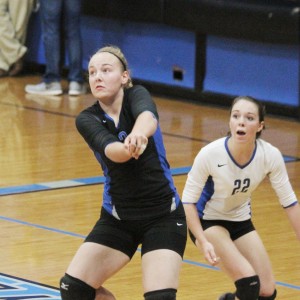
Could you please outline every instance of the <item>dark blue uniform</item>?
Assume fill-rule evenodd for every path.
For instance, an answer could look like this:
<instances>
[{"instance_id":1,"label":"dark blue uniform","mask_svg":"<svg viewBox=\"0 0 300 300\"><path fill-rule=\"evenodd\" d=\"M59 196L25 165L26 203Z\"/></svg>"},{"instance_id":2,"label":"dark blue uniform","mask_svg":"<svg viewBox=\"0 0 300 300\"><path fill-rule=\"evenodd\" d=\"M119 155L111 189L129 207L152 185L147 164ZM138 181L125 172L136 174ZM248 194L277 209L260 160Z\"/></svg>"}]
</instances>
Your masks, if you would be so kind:
<instances>
[{"instance_id":1,"label":"dark blue uniform","mask_svg":"<svg viewBox=\"0 0 300 300\"><path fill-rule=\"evenodd\" d=\"M92 235L97 231L98 237L91 240L119 249L122 246L114 246L110 243L104 242L100 236L101 218L108 219L108 214L114 217L109 225L114 228L120 224L120 231L124 225L132 229L143 224L148 228L149 223L153 225L153 220L166 221L165 217L175 217L173 224L176 228L176 219L179 227L174 229L181 237L181 247L180 254L183 254L186 225L185 218L180 199L175 187L173 181L167 160L161 132L159 126L153 136L149 137L147 147L143 154L137 160L133 158L123 163L115 163L105 156L104 150L107 145L116 141L123 142L130 133L139 114L145 111L149 111L158 119L156 106L147 90L143 87L138 85L124 90L124 97L117 128L111 117L104 112L98 102L80 113L76 120L76 125L78 130L93 151L103 170L106 179L104 189L102 215ZM119 220L124 221L135 221L132 223L124 222L118 223ZM142 239L143 234L139 233L138 240ZM164 230L169 230L167 225ZM131 250L128 254L132 255Z\"/></svg>"}]
</instances>

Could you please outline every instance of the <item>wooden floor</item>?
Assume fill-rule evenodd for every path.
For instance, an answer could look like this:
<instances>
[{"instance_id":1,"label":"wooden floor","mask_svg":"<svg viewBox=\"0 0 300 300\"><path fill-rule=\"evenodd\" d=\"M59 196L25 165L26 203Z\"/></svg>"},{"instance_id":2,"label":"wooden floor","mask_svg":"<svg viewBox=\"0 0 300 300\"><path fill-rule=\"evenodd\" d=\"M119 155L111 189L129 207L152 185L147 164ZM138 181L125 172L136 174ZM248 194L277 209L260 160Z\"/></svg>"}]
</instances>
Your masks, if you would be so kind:
<instances>
[{"instance_id":1,"label":"wooden floor","mask_svg":"<svg viewBox=\"0 0 300 300\"><path fill-rule=\"evenodd\" d=\"M35 97L24 94L25 83L39 83L40 77L33 77L8 78L0 79L0 130L1 134L0 155L0 220L1 232L0 247L1 251L0 272L3 274L57 288L59 280L77 249L97 219L101 205L102 183L102 172L92 153L77 132L74 125L75 116L84 108L95 101L90 94L83 97ZM160 121L169 161L174 174L174 181L181 195L186 178L186 173L200 147L227 133L229 114L227 109L197 105L188 102L154 97L160 114ZM265 181L254 194L253 201L254 221L272 260L280 300L300 300L300 246L268 181ZM202 256L189 240L187 246L182 269L178 299L185 300L215 299L223 292L233 290L233 284L222 272L207 265ZM290 160L286 164L294 189L300 198L300 121L275 118L269 116L266 120L267 128L263 134L264 138L278 147L286 158ZM106 287L112 290L118 299L125 300L142 299L140 252L138 251L129 265L107 282Z\"/></svg>"}]
</instances>

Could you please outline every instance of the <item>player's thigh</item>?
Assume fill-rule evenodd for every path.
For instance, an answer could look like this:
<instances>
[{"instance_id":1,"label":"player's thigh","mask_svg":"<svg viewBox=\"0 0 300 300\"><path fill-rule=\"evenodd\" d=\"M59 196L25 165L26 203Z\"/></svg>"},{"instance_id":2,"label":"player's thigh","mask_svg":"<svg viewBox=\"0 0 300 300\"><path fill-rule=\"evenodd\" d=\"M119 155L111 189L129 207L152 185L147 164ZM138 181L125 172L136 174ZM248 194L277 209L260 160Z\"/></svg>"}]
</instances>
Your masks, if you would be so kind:
<instances>
[{"instance_id":1,"label":"player's thigh","mask_svg":"<svg viewBox=\"0 0 300 300\"><path fill-rule=\"evenodd\" d=\"M161 249L148 252L142 256L142 260L143 282L144 292L146 292L163 289L170 288L178 289L179 275L182 263L182 258L179 254L172 250L166 249Z\"/></svg>"},{"instance_id":2,"label":"player's thigh","mask_svg":"<svg viewBox=\"0 0 300 300\"><path fill-rule=\"evenodd\" d=\"M219 267L225 272L235 281L241 278L247 277L255 275L255 272L252 266L236 246L234 242L232 241L228 232L224 227L218 226L214 226L205 230L205 235L208 240L213 244L216 254L220 259Z\"/></svg>"},{"instance_id":3,"label":"player's thigh","mask_svg":"<svg viewBox=\"0 0 300 300\"><path fill-rule=\"evenodd\" d=\"M260 278L261 286L261 290L266 292L270 294L274 291L275 285L275 281L270 260L262 241L256 231L253 231L237 239L235 242L236 245L240 251L247 259L251 264Z\"/></svg>"},{"instance_id":4,"label":"player's thigh","mask_svg":"<svg viewBox=\"0 0 300 300\"><path fill-rule=\"evenodd\" d=\"M130 259L127 255L120 251L100 244L90 242L86 242L81 245L70 264L66 272L67 273L72 276L80 279L93 287L97 289L109 278L115 273L125 266L130 260Z\"/></svg>"}]
</instances>

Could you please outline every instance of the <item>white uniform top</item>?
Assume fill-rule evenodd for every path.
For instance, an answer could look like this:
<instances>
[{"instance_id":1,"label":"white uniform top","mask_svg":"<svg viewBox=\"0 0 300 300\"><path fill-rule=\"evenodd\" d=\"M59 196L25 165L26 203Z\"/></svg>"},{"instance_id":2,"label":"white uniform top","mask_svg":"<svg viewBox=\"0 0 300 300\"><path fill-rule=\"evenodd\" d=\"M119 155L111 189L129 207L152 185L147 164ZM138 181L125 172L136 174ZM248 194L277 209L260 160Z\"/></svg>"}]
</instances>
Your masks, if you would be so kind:
<instances>
[{"instance_id":1,"label":"white uniform top","mask_svg":"<svg viewBox=\"0 0 300 300\"><path fill-rule=\"evenodd\" d=\"M261 139L256 139L256 147L250 160L247 164L242 166L236 163L234 159L231 155L228 148L228 137L224 137L209 144L202 148L195 158L193 165L188 175L182 198L182 203L197 203L198 212L200 217L207 220L216 220L243 221L251 218L251 209L250 202L252 193L258 186L267 175L277 195L282 206L286 208L297 203L297 198L291 186L281 152L269 143Z\"/></svg>"}]
</instances>

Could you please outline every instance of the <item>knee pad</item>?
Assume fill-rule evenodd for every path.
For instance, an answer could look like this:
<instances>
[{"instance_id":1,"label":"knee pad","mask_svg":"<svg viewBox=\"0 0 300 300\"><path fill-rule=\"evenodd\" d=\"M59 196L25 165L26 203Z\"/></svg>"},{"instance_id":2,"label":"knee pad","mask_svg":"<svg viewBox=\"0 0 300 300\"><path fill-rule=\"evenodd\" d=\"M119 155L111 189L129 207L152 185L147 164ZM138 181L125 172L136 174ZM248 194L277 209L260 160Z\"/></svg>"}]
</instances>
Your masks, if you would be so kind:
<instances>
[{"instance_id":1,"label":"knee pad","mask_svg":"<svg viewBox=\"0 0 300 300\"><path fill-rule=\"evenodd\" d=\"M226 293L220 296L218 300L235 300L235 294L231 293Z\"/></svg>"},{"instance_id":2,"label":"knee pad","mask_svg":"<svg viewBox=\"0 0 300 300\"><path fill-rule=\"evenodd\" d=\"M153 291L148 292L144 294L144 299L147 300L176 300L176 294L177 290L176 289L168 288L170 289L165 289Z\"/></svg>"},{"instance_id":3,"label":"knee pad","mask_svg":"<svg viewBox=\"0 0 300 300\"><path fill-rule=\"evenodd\" d=\"M274 300L275 299L277 294L277 290L275 289L273 294L272 295L267 297L263 296L259 296L258 300Z\"/></svg>"},{"instance_id":4,"label":"knee pad","mask_svg":"<svg viewBox=\"0 0 300 300\"><path fill-rule=\"evenodd\" d=\"M236 290L236 296L241 300L254 300L258 299L259 295L260 287L260 282L259 278L256 274L255 276L248 277L240 279L235 282Z\"/></svg>"},{"instance_id":5,"label":"knee pad","mask_svg":"<svg viewBox=\"0 0 300 300\"><path fill-rule=\"evenodd\" d=\"M60 283L60 291L62 300L95 300L96 290L84 282L67 274L66 274L61 278Z\"/></svg>"}]
</instances>

